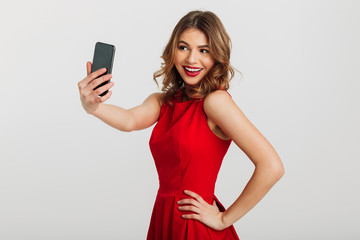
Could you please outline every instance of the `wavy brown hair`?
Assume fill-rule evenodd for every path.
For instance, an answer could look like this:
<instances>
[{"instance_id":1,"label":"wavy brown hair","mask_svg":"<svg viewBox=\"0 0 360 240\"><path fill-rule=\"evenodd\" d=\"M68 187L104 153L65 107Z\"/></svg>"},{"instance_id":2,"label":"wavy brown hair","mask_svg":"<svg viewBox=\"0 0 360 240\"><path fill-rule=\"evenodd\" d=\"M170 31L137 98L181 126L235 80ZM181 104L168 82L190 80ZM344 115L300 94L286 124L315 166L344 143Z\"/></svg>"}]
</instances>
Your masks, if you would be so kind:
<instances>
[{"instance_id":1,"label":"wavy brown hair","mask_svg":"<svg viewBox=\"0 0 360 240\"><path fill-rule=\"evenodd\" d=\"M174 29L161 57L164 61L162 64L161 69L154 73L154 80L158 86L157 78L163 76L162 100L171 104L171 98L174 98L175 94L179 89L190 98L201 98L214 91L220 88L227 90L229 89L229 83L234 75L234 70L230 64L231 40L219 18L213 13L209 11L192 11L182 17ZM195 86L188 86L188 91L184 93L184 82L177 70L174 63L175 61L175 54L179 40L181 34L188 28L195 28L203 32L206 36L208 40L210 53L214 60L214 64L205 77Z\"/></svg>"}]
</instances>

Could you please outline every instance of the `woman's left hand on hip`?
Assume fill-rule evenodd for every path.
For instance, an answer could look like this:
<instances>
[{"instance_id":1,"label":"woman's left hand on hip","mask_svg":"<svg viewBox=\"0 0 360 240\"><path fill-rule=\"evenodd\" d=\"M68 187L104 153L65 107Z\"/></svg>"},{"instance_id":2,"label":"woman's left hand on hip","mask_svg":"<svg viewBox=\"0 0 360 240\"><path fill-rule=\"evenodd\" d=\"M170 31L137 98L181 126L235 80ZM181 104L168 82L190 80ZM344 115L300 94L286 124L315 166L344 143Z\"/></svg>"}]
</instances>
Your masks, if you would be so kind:
<instances>
[{"instance_id":1,"label":"woman's left hand on hip","mask_svg":"<svg viewBox=\"0 0 360 240\"><path fill-rule=\"evenodd\" d=\"M221 212L217 206L215 200L212 205L207 203L200 195L196 193L189 190L186 190L183 192L193 198L189 199L182 199L177 202L180 206L177 208L181 211L190 211L194 214L185 214L181 216L185 219L194 219L199 221L211 228L215 230L222 230L226 228L226 227L223 221L223 216L224 212Z\"/></svg>"}]
</instances>

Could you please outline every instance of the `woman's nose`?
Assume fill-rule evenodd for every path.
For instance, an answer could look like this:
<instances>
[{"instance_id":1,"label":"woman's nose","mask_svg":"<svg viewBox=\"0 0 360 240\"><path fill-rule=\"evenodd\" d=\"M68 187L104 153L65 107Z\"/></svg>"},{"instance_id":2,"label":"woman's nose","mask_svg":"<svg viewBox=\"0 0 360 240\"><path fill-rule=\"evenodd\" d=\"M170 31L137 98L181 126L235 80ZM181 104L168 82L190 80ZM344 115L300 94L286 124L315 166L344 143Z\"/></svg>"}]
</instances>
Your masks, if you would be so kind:
<instances>
[{"instance_id":1,"label":"woman's nose","mask_svg":"<svg viewBox=\"0 0 360 240\"><path fill-rule=\"evenodd\" d=\"M190 51L186 59L187 63L192 64L193 64L197 63L198 59L198 57L196 51Z\"/></svg>"}]
</instances>

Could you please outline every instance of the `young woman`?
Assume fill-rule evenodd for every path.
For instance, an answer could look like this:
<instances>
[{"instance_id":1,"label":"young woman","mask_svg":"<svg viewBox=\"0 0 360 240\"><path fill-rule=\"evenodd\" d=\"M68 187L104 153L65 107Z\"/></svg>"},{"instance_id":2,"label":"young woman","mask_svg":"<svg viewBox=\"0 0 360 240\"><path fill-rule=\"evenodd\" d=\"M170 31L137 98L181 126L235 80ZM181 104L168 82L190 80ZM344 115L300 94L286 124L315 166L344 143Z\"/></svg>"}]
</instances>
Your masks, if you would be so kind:
<instances>
[{"instance_id":1,"label":"young woman","mask_svg":"<svg viewBox=\"0 0 360 240\"><path fill-rule=\"evenodd\" d=\"M162 92L150 94L141 105L128 109L103 103L112 96L110 91L102 97L98 95L114 86L113 81L95 90L92 90L101 83L111 79L111 74L99 77L106 70L102 69L90 74L91 62L87 62L87 76L78 85L82 104L86 112L93 115L113 127L127 132L148 128L157 122L150 139L150 147L159 176L160 185L155 202L148 231L147 238L152 240L169 239L197 239L239 239L233 225L238 220L257 204L284 173L282 162L272 146L246 117L234 102L227 91L234 72L230 64L230 39L221 22L213 12L193 11L183 17L176 26L162 55L164 62L161 69L154 74L154 78L163 77ZM226 210L214 194L215 181L223 159L232 141L244 152L255 165L254 173L241 194L231 206Z\"/></svg>"}]
</instances>

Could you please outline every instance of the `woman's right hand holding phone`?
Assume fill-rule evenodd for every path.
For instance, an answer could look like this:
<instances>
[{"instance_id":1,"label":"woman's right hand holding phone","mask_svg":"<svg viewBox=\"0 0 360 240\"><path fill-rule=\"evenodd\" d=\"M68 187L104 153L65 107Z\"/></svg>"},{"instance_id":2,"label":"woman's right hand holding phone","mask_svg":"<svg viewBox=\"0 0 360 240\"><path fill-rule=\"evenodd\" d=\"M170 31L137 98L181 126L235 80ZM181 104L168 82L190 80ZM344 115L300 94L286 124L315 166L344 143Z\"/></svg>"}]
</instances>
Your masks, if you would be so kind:
<instances>
[{"instance_id":1,"label":"woman's right hand holding phone","mask_svg":"<svg viewBox=\"0 0 360 240\"><path fill-rule=\"evenodd\" d=\"M87 76L82 80L78 84L80 95L81 102L83 107L87 113L91 114L95 112L99 106L99 104L104 102L109 99L112 94L110 90L105 96L99 97L99 95L113 87L114 83L111 81L105 85L100 87L95 90L93 89L102 83L111 79L112 75L111 74L107 74L103 76L98 77L106 72L105 68L100 69L90 74L92 65L91 62L87 62Z\"/></svg>"}]
</instances>

